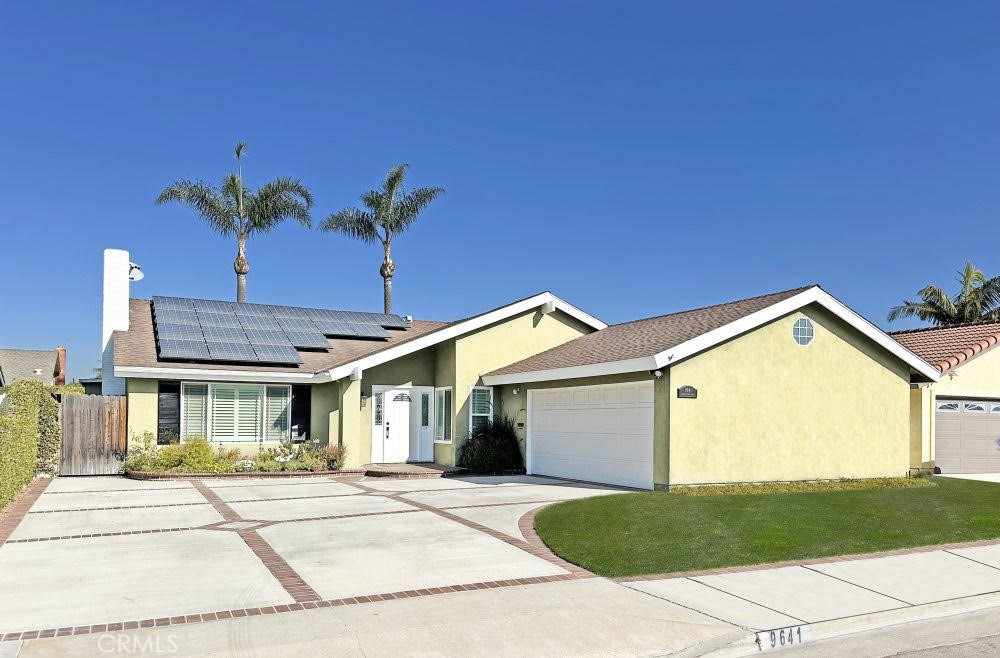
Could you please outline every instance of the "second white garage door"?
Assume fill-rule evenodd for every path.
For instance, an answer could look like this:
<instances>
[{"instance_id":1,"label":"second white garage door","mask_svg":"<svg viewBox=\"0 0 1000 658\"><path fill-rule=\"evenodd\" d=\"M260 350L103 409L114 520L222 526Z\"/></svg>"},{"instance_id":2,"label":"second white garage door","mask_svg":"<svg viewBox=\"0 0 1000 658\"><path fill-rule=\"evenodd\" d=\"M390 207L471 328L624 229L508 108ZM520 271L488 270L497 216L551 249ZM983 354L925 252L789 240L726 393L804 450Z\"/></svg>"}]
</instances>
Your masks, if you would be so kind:
<instances>
[{"instance_id":1,"label":"second white garage door","mask_svg":"<svg viewBox=\"0 0 1000 658\"><path fill-rule=\"evenodd\" d=\"M648 489L653 488L653 382L639 382L627 384L528 390L528 417L529 421L527 469L529 473Z\"/></svg>"}]
</instances>

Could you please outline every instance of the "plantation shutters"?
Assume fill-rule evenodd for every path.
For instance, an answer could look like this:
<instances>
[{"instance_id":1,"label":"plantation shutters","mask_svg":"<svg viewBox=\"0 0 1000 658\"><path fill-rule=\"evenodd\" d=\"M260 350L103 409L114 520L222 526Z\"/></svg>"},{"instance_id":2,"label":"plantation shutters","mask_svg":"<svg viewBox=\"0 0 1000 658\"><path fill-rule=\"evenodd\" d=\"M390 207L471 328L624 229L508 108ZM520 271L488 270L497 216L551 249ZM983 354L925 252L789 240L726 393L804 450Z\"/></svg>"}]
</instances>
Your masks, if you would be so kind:
<instances>
[{"instance_id":1,"label":"plantation shutters","mask_svg":"<svg viewBox=\"0 0 1000 658\"><path fill-rule=\"evenodd\" d=\"M195 437L207 437L208 384L183 384L183 394L181 427L182 438Z\"/></svg>"},{"instance_id":2,"label":"plantation shutters","mask_svg":"<svg viewBox=\"0 0 1000 658\"><path fill-rule=\"evenodd\" d=\"M470 399L470 417L469 426L470 432L487 425L492 414L493 399L493 392L491 387L473 387Z\"/></svg>"},{"instance_id":3,"label":"plantation shutters","mask_svg":"<svg viewBox=\"0 0 1000 658\"><path fill-rule=\"evenodd\" d=\"M268 386L266 390L267 409L265 429L265 439L272 441L288 440L290 427L290 405L291 399L289 386Z\"/></svg>"},{"instance_id":4,"label":"plantation shutters","mask_svg":"<svg viewBox=\"0 0 1000 658\"><path fill-rule=\"evenodd\" d=\"M182 437L205 437L214 442L248 442L289 440L291 425L291 390L289 386L269 386L254 384L188 384L182 386Z\"/></svg>"}]
</instances>

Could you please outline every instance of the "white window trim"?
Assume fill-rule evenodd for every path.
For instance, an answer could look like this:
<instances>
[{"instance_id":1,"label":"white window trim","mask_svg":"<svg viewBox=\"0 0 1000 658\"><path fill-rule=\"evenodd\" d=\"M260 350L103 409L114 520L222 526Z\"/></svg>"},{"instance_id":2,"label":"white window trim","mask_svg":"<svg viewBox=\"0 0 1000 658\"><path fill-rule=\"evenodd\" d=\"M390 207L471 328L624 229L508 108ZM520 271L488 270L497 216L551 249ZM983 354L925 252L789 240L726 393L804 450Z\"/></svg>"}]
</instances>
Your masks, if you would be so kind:
<instances>
[{"instance_id":1,"label":"white window trim","mask_svg":"<svg viewBox=\"0 0 1000 658\"><path fill-rule=\"evenodd\" d=\"M988 409L987 403L980 401L967 401L962 404L962 410L966 412L973 413L986 413ZM981 409L969 409L969 405L976 405L981 407Z\"/></svg>"},{"instance_id":2,"label":"white window trim","mask_svg":"<svg viewBox=\"0 0 1000 658\"><path fill-rule=\"evenodd\" d=\"M816 339L816 327L815 323L811 318L804 316L798 316L792 326L792 338L796 345L800 347L809 347ZM811 333L808 342L803 343L799 341L799 338L796 334L796 329L799 322L804 320L808 323L808 327Z\"/></svg>"},{"instance_id":3,"label":"white window trim","mask_svg":"<svg viewBox=\"0 0 1000 658\"><path fill-rule=\"evenodd\" d=\"M936 411L944 413L957 413L961 411L961 402L954 400L939 400L936 402L935 409ZM945 409L941 406L947 404L952 404L956 405L956 409Z\"/></svg>"},{"instance_id":4,"label":"white window trim","mask_svg":"<svg viewBox=\"0 0 1000 658\"><path fill-rule=\"evenodd\" d=\"M455 403L453 389L450 385L443 387L434 387L433 410L433 430L432 435L434 444L452 444L454 440L454 405ZM438 418L436 402L438 391L442 392L447 391L451 393L452 401L452 414L441 413L443 423L451 423L451 438L447 439L438 439L437 432L437 426Z\"/></svg>"},{"instance_id":5,"label":"white window trim","mask_svg":"<svg viewBox=\"0 0 1000 658\"><path fill-rule=\"evenodd\" d=\"M208 441L212 443L240 444L261 443L275 443L274 439L267 438L265 425L267 421L268 398L267 391L269 387L286 389L289 406L288 428L285 439L291 441L291 419L292 389L291 385L278 383L240 382L226 382L216 383L200 381L182 381L181 386L180 415L181 424L180 431L180 443L185 442L185 388L190 385L197 386L208 386L206 401L206 433ZM258 428L258 436L251 440L218 440L213 437L212 416L212 403L215 385L243 387L257 386L262 389L262 401L261 418Z\"/></svg>"},{"instance_id":6,"label":"white window trim","mask_svg":"<svg viewBox=\"0 0 1000 658\"><path fill-rule=\"evenodd\" d=\"M473 427L473 418L477 416L481 417L485 416L488 422L490 418L492 418L494 406L494 400L493 387L489 386L472 386L470 389L469 404L468 428L470 435ZM489 392L489 411L485 414L479 414L473 413L473 395L476 390L485 390Z\"/></svg>"}]
</instances>

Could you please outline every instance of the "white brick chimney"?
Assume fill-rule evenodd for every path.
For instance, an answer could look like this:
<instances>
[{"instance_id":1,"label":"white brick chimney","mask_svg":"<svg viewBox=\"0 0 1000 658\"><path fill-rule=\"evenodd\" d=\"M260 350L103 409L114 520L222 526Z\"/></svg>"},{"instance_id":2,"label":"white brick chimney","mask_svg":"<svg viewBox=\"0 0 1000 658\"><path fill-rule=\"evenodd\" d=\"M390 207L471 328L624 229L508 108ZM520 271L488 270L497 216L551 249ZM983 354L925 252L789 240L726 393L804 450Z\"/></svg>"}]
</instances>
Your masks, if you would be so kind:
<instances>
[{"instance_id":1,"label":"white brick chimney","mask_svg":"<svg viewBox=\"0 0 1000 658\"><path fill-rule=\"evenodd\" d=\"M102 395L122 395L126 394L125 379L114 376L114 347L113 332L129 328L130 260L128 251L107 248L104 252L102 326Z\"/></svg>"}]
</instances>

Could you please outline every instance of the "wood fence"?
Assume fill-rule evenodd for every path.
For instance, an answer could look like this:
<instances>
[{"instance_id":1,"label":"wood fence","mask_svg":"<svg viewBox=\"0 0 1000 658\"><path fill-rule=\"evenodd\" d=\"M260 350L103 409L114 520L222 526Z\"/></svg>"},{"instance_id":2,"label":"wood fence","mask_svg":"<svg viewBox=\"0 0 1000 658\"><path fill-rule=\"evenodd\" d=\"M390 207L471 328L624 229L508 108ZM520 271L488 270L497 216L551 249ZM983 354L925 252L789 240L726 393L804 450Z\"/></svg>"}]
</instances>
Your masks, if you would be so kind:
<instances>
[{"instance_id":1,"label":"wood fence","mask_svg":"<svg viewBox=\"0 0 1000 658\"><path fill-rule=\"evenodd\" d=\"M101 475L119 473L125 455L127 436L126 424L127 418L127 400L125 396L65 395L62 399L60 418L62 433L59 475Z\"/></svg>"}]
</instances>

